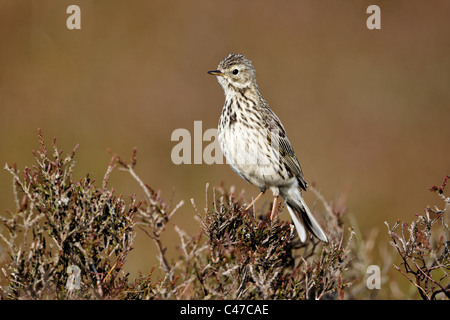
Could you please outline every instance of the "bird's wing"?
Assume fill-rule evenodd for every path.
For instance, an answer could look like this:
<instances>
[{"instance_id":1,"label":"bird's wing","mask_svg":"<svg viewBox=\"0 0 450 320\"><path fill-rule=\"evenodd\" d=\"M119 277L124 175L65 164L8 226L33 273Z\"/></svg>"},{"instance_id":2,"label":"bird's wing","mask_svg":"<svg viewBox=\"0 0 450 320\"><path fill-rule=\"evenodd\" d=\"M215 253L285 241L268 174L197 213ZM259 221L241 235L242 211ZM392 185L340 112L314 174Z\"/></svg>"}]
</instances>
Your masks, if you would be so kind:
<instances>
[{"instance_id":1,"label":"bird's wing","mask_svg":"<svg viewBox=\"0 0 450 320\"><path fill-rule=\"evenodd\" d=\"M305 180L298 160L296 156L289 140L279 118L269 109L270 114L266 119L266 123L269 130L268 137L268 141L273 147L278 149L280 159L285 166L287 170L291 172L293 176L297 178L299 185L302 189L306 190L307 186L307 182Z\"/></svg>"}]
</instances>

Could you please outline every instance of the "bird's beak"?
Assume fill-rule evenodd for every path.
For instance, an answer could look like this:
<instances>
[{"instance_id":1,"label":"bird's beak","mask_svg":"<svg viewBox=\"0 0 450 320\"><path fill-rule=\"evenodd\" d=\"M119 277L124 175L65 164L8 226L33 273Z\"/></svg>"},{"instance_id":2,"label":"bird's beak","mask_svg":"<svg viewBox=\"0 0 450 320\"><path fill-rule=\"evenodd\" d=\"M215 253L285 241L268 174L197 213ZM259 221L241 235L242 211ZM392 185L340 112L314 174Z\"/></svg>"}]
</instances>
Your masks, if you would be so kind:
<instances>
[{"instance_id":1,"label":"bird's beak","mask_svg":"<svg viewBox=\"0 0 450 320\"><path fill-rule=\"evenodd\" d=\"M208 71L207 73L211 75L220 76L224 76L226 75L219 70L215 70L213 71Z\"/></svg>"}]
</instances>

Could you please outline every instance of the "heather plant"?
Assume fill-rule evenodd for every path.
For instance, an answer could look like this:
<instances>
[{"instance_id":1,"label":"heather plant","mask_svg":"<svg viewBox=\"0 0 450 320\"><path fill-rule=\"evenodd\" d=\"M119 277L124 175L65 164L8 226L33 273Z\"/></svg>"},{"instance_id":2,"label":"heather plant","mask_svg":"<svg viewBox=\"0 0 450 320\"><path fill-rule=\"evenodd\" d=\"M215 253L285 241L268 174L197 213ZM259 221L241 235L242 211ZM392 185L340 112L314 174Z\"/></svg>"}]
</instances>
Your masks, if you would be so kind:
<instances>
[{"instance_id":1,"label":"heather plant","mask_svg":"<svg viewBox=\"0 0 450 320\"><path fill-rule=\"evenodd\" d=\"M212 205L206 207L204 217L199 214L202 229L209 238L209 255L207 260L197 265L204 265L199 271L199 282L206 295L216 298L253 299L300 299L343 298L343 289L350 285L351 281L342 275L347 268L351 258L349 246L342 243L344 236L339 212L328 211L327 222L340 230L330 235L330 244L323 244L315 239L303 244L295 237L296 232L289 222L279 220L269 221L270 212L257 216L243 210L241 201L234 198L232 193L227 193L222 187L213 191L219 192L219 198L213 193Z\"/></svg>"},{"instance_id":2,"label":"heather plant","mask_svg":"<svg viewBox=\"0 0 450 320\"><path fill-rule=\"evenodd\" d=\"M314 184L308 188L315 198L311 208L327 230L328 244L311 238L305 243L301 243L291 223L278 218L272 221L269 210L252 208L247 211L243 192L237 194L232 187L206 185L204 206L200 207L197 200L191 199L191 206L183 206L199 224L198 233L191 235L173 223L173 217L185 203L180 201L174 205L165 201L160 191L155 191L136 174L136 148L128 161L113 153L102 181L98 184L87 175L82 180L75 180L73 176L77 146L66 156L57 147L54 138L50 150L46 147L42 134L39 129L40 150L33 152L36 163L20 172L16 164L4 166L12 175L14 196L16 208L1 216L0 240L3 252L9 252L1 270L0 295L1 299L248 299L375 299L381 290L368 290L365 282L367 266L372 263L374 243L379 241L373 233L366 238L361 235L354 220L347 219L345 196L328 202ZM422 297L431 299L448 297L448 227L445 214L450 200L444 194L446 179L441 187L432 189L445 203L444 209L426 207L426 214L410 225L398 222L389 230L394 246L402 257L402 263L395 267L417 287ZM145 233L157 249L158 265L132 279L123 271L128 255L135 245L133 241L137 231ZM134 195L124 197L115 195L114 188L108 186L110 176L118 169L127 172L140 189L141 199ZM175 256L170 256L162 236L167 229L174 227L178 236ZM387 270L394 256L384 250L385 258L381 276L383 285L389 281Z\"/></svg>"},{"instance_id":3,"label":"heather plant","mask_svg":"<svg viewBox=\"0 0 450 320\"><path fill-rule=\"evenodd\" d=\"M134 233L134 217L137 207L134 197L127 205L122 197L115 196L113 190L107 188L109 176L115 165L111 162L107 169L101 186L96 186L89 176L75 182L73 178L74 158L77 148L64 157L53 139L51 153L46 147L39 129L40 150L33 152L36 164L31 167L26 167L20 175L16 165L4 167L12 174L16 209L7 213L10 217L0 217L6 231L0 235L9 252L10 260L2 271L8 283L2 290L2 297L14 299L42 299L97 298L114 297L126 278L117 278L133 243Z\"/></svg>"},{"instance_id":4,"label":"heather plant","mask_svg":"<svg viewBox=\"0 0 450 320\"><path fill-rule=\"evenodd\" d=\"M416 287L421 298L425 300L446 299L450 299L450 232L448 224L449 215L448 210L450 206L450 197L445 195L445 188L450 177L447 175L440 187L433 186L430 190L438 195L444 204L442 208L426 206L424 214L416 214L417 219L409 223L398 221L391 227L386 221L388 232L391 239L391 244L397 251L401 259L400 264L394 266L395 269L408 279L409 282Z\"/></svg>"}]
</instances>

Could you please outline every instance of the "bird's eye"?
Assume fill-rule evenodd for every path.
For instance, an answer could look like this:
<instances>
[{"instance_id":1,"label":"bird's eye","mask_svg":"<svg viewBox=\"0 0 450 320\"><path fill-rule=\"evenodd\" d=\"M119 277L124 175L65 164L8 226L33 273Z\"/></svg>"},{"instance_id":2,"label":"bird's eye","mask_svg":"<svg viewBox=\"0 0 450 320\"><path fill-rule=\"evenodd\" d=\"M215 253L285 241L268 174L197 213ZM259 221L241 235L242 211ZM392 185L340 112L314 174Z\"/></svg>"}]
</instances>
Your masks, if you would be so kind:
<instances>
[{"instance_id":1,"label":"bird's eye","mask_svg":"<svg viewBox=\"0 0 450 320\"><path fill-rule=\"evenodd\" d=\"M235 69L231 72L235 75L237 75L239 72L239 70L237 69Z\"/></svg>"}]
</instances>

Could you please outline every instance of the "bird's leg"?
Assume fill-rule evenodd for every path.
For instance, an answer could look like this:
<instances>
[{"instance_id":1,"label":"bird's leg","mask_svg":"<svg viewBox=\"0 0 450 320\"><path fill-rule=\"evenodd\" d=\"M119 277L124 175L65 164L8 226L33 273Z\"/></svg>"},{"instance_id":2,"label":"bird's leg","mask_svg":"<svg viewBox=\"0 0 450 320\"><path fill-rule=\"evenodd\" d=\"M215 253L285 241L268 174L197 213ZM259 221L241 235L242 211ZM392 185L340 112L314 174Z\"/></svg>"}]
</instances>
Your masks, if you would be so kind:
<instances>
[{"instance_id":1,"label":"bird's leg","mask_svg":"<svg viewBox=\"0 0 450 320\"><path fill-rule=\"evenodd\" d=\"M244 209L244 211L248 211L254 204L265 192L265 190L264 190L262 191L261 191L259 195Z\"/></svg>"},{"instance_id":2,"label":"bird's leg","mask_svg":"<svg viewBox=\"0 0 450 320\"><path fill-rule=\"evenodd\" d=\"M270 218L271 221L274 221L277 216L276 213L276 208L278 196L274 196L272 210Z\"/></svg>"}]
</instances>

